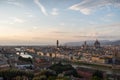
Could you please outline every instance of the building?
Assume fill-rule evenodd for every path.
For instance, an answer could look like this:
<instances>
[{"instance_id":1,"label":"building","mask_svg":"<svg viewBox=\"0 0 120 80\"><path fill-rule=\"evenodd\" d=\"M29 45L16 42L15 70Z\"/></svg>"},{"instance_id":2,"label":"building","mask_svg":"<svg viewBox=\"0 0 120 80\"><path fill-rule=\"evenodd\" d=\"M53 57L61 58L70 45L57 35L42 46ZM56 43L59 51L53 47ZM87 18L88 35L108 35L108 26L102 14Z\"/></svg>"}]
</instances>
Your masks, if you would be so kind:
<instances>
[{"instance_id":1,"label":"building","mask_svg":"<svg viewBox=\"0 0 120 80\"><path fill-rule=\"evenodd\" d=\"M31 58L32 60L33 56L32 56L26 52L17 52L16 54L24 58Z\"/></svg>"},{"instance_id":2,"label":"building","mask_svg":"<svg viewBox=\"0 0 120 80\"><path fill-rule=\"evenodd\" d=\"M9 65L7 61L9 60L4 56L4 55L0 53L0 69L7 68L9 68Z\"/></svg>"},{"instance_id":3,"label":"building","mask_svg":"<svg viewBox=\"0 0 120 80\"><path fill-rule=\"evenodd\" d=\"M57 43L57 49L59 46L59 41L57 39L56 45Z\"/></svg>"},{"instance_id":4,"label":"building","mask_svg":"<svg viewBox=\"0 0 120 80\"><path fill-rule=\"evenodd\" d=\"M100 48L100 43L97 39L94 44L95 49L96 48Z\"/></svg>"}]
</instances>

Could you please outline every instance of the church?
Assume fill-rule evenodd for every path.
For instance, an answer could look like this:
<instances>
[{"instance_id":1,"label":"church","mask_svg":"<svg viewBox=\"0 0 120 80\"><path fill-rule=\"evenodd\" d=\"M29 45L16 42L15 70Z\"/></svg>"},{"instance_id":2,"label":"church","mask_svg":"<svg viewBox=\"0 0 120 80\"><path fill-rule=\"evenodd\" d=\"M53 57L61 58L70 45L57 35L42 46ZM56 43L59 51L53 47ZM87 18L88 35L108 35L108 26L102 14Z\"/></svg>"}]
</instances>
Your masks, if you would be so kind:
<instances>
[{"instance_id":1,"label":"church","mask_svg":"<svg viewBox=\"0 0 120 80\"><path fill-rule=\"evenodd\" d=\"M97 39L94 44L95 49L96 48L100 48L100 43Z\"/></svg>"}]
</instances>

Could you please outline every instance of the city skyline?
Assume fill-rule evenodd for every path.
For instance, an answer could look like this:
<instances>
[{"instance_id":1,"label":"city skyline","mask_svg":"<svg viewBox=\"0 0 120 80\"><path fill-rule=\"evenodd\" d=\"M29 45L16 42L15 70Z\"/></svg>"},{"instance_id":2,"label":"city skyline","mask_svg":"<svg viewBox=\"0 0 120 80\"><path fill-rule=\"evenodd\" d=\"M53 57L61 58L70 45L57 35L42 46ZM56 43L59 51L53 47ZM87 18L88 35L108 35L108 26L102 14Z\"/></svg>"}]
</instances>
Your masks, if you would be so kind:
<instances>
[{"instance_id":1,"label":"city skyline","mask_svg":"<svg viewBox=\"0 0 120 80\"><path fill-rule=\"evenodd\" d=\"M55 40L60 40L61 43L73 41L95 40L97 39L102 40L120 40L120 30L119 32L120 26L120 1L118 0L68 0L0 0L0 44L32 44L55 44Z\"/></svg>"}]
</instances>

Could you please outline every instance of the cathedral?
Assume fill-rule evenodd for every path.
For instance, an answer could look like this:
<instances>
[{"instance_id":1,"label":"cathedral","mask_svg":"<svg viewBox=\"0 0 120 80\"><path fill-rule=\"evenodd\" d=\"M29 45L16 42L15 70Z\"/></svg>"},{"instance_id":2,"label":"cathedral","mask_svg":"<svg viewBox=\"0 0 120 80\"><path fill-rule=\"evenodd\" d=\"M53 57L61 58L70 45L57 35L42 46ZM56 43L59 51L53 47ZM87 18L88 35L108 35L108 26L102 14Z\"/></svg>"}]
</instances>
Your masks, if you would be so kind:
<instances>
[{"instance_id":1,"label":"cathedral","mask_svg":"<svg viewBox=\"0 0 120 80\"><path fill-rule=\"evenodd\" d=\"M95 49L96 48L100 48L100 43L97 39L94 44Z\"/></svg>"}]
</instances>

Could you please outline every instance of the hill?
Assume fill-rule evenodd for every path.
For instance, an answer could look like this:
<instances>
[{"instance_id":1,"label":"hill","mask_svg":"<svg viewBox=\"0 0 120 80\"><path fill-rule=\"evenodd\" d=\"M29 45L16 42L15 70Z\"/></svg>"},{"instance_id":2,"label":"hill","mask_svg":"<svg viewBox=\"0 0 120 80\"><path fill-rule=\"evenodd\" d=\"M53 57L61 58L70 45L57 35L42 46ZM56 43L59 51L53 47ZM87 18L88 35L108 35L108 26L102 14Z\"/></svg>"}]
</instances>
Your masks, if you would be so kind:
<instances>
[{"instance_id":1,"label":"hill","mask_svg":"<svg viewBox=\"0 0 120 80\"><path fill-rule=\"evenodd\" d=\"M100 45L120 45L120 40L114 41L104 40L100 40L98 41L102 44ZM82 41L78 42L69 42L64 44L64 45L69 46L79 46L83 45L85 41ZM87 41L86 41L88 45L94 45L95 40L89 40Z\"/></svg>"}]
</instances>

